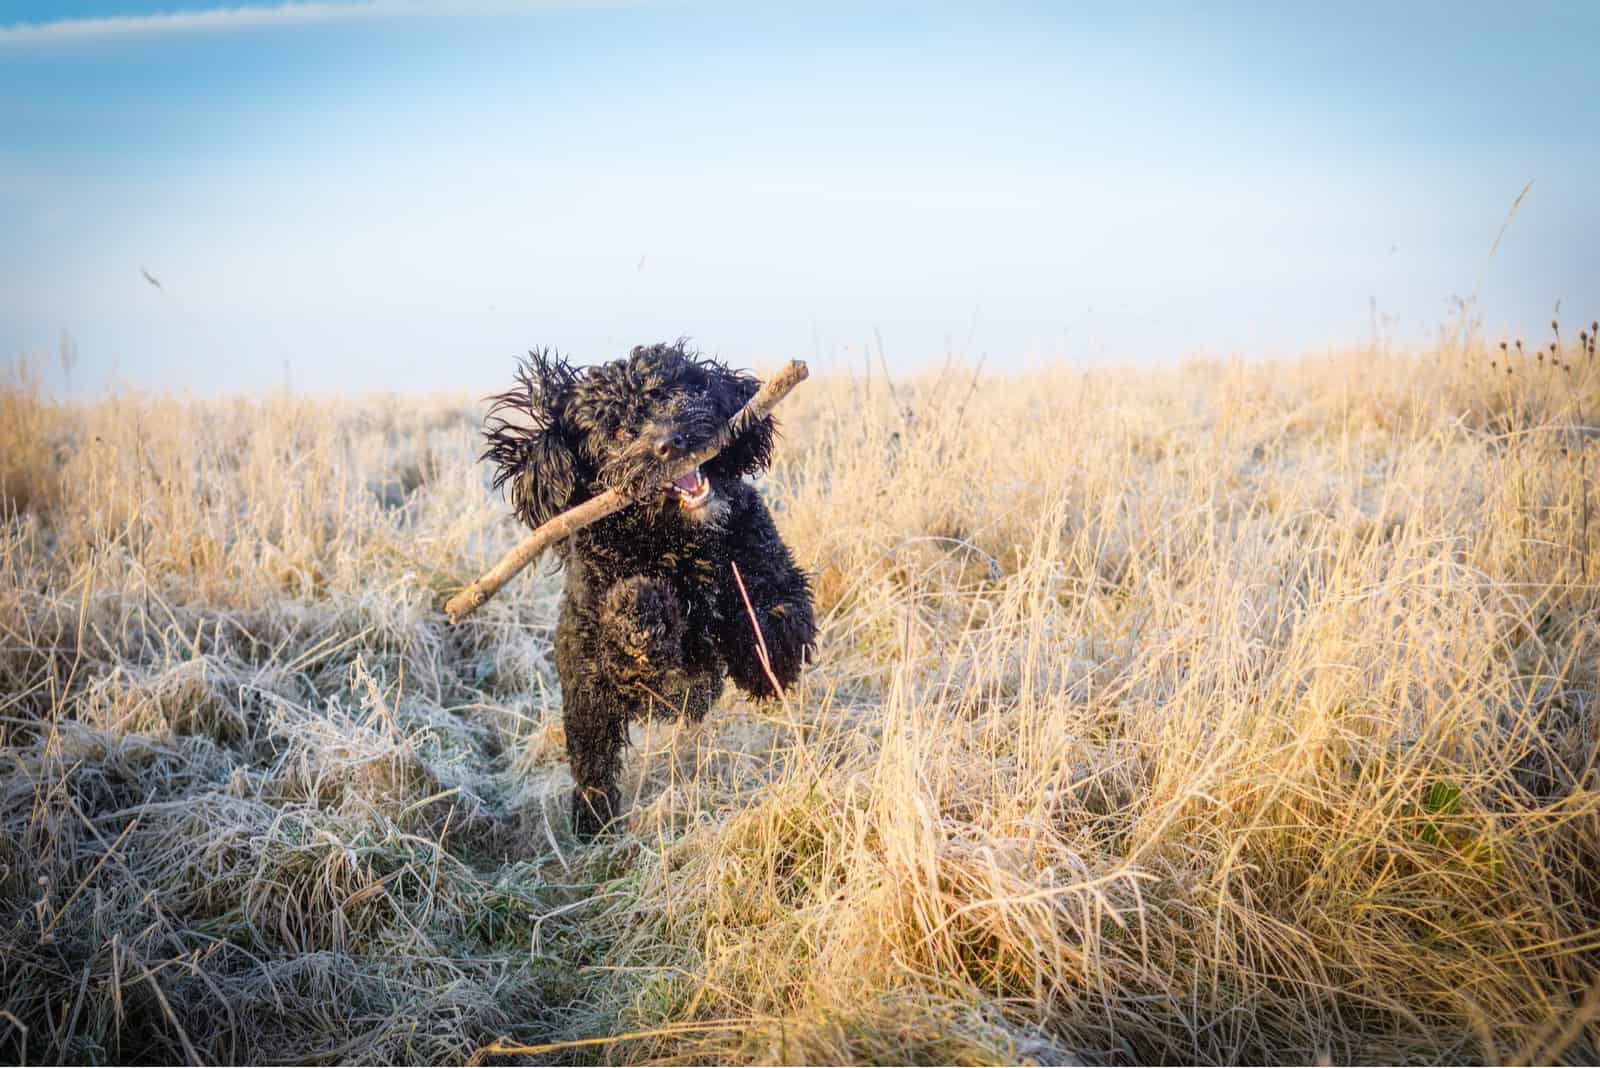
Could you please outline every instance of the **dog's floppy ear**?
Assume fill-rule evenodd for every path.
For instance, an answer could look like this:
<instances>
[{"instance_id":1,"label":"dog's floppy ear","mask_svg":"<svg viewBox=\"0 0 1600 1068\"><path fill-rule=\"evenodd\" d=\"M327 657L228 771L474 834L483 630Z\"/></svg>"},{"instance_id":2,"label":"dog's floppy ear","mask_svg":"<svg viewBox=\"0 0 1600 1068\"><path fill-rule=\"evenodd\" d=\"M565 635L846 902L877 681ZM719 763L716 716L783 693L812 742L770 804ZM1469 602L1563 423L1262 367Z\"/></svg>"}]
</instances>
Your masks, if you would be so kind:
<instances>
[{"instance_id":1,"label":"dog's floppy ear","mask_svg":"<svg viewBox=\"0 0 1600 1068\"><path fill-rule=\"evenodd\" d=\"M727 446L711 463L736 477L756 473L770 464L776 431L776 424L770 415L756 423ZM761 383L751 373L731 370L716 361L707 361L705 368L709 381L709 392L720 419L724 422L731 419L759 390Z\"/></svg>"},{"instance_id":2,"label":"dog's floppy ear","mask_svg":"<svg viewBox=\"0 0 1600 1068\"><path fill-rule=\"evenodd\" d=\"M498 490L510 481L512 505L518 517L532 529L580 502L578 459L563 424L562 409L576 379L573 368L554 350L530 351L526 359L519 362L515 388L493 397L485 432L488 445L481 458L496 464L493 487ZM502 412L513 413L514 421L502 416Z\"/></svg>"}]
</instances>

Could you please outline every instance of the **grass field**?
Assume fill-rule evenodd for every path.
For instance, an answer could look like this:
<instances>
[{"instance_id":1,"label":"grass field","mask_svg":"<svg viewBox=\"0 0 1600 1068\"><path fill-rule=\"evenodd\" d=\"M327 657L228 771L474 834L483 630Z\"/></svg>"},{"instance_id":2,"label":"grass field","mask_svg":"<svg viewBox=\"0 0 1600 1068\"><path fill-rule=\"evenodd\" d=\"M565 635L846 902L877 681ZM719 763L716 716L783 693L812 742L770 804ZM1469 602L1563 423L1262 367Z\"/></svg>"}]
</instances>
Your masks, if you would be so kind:
<instances>
[{"instance_id":1,"label":"grass field","mask_svg":"<svg viewBox=\"0 0 1600 1068\"><path fill-rule=\"evenodd\" d=\"M1600 436L1600 362L1569 330L1555 351L1450 337L1422 353L1349 352L1291 362L1009 376L957 366L906 378L818 376L785 403L779 461L761 484L816 588L821 648L800 692L783 705L753 706L730 692L702 727L638 726L626 762L627 829L595 847L572 840L551 638L561 581L547 562L454 629L439 605L521 535L476 462L477 398L181 400L127 394L85 406L53 404L18 376L0 398L0 1061L461 1062L475 1057L592 1062L1592 1061L1600 1057Z\"/></svg>"}]
</instances>

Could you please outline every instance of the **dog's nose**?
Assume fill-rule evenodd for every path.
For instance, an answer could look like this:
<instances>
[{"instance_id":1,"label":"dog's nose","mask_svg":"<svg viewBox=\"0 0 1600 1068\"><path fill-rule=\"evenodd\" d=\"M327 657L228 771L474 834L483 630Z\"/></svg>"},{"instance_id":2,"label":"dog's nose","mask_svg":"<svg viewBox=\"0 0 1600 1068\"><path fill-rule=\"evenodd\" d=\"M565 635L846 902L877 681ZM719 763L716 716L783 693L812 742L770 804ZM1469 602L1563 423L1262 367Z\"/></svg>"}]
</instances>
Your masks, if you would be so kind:
<instances>
[{"instance_id":1,"label":"dog's nose","mask_svg":"<svg viewBox=\"0 0 1600 1068\"><path fill-rule=\"evenodd\" d=\"M656 439L655 452L661 459L668 459L676 453L682 453L686 448L686 440L681 433L674 432L669 434L662 434Z\"/></svg>"}]
</instances>

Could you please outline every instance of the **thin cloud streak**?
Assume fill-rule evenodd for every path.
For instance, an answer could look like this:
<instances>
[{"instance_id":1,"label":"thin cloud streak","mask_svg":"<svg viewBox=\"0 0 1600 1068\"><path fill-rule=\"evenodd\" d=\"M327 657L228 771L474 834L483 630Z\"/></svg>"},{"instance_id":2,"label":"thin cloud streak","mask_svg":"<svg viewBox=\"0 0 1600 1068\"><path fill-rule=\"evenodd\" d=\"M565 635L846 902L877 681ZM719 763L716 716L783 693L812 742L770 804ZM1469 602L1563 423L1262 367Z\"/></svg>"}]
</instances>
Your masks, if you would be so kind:
<instances>
[{"instance_id":1,"label":"thin cloud streak","mask_svg":"<svg viewBox=\"0 0 1600 1068\"><path fill-rule=\"evenodd\" d=\"M258 7L238 6L205 10L57 20L0 27L0 48L98 41L135 37L147 38L205 32L230 32L368 19L513 14L552 8L603 6L578 2L517 2L463 3L438 0L337 0L333 2L297 2Z\"/></svg>"}]
</instances>

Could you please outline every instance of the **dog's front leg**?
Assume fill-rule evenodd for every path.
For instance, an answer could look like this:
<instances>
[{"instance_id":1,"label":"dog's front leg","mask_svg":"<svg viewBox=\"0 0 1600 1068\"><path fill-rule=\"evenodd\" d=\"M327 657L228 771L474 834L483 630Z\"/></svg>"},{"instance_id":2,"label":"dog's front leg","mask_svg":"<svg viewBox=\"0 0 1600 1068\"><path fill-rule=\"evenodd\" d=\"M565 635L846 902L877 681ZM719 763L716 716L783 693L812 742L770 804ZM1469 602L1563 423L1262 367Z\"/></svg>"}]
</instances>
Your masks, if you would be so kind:
<instances>
[{"instance_id":1,"label":"dog's front leg","mask_svg":"<svg viewBox=\"0 0 1600 1068\"><path fill-rule=\"evenodd\" d=\"M617 785L621 751L627 740L628 708L620 693L604 680L587 677L570 681L563 680L564 694L563 723L569 760L575 784L572 796L573 832L582 840L592 839L621 812L620 795Z\"/></svg>"},{"instance_id":2,"label":"dog's front leg","mask_svg":"<svg viewBox=\"0 0 1600 1068\"><path fill-rule=\"evenodd\" d=\"M619 686L638 684L654 689L669 673L682 668L685 625L678 599L669 583L644 576L633 576L614 583L605 594L600 609L600 629L603 663L611 679Z\"/></svg>"},{"instance_id":3,"label":"dog's front leg","mask_svg":"<svg viewBox=\"0 0 1600 1068\"><path fill-rule=\"evenodd\" d=\"M627 743L628 722L644 712L656 695L667 689L670 675L682 672L684 624L677 598L669 584L639 575L616 581L603 595L590 639L591 661L579 652L563 660L564 722L568 752L575 784L572 801L574 831L581 839L592 839L622 811L617 786L621 750Z\"/></svg>"},{"instance_id":4,"label":"dog's front leg","mask_svg":"<svg viewBox=\"0 0 1600 1068\"><path fill-rule=\"evenodd\" d=\"M745 537L733 548L733 564L738 567L738 578L728 575L720 598L722 619L718 641L734 683L746 693L759 698L776 696L768 670L784 690L796 681L816 639L810 588L806 576L795 564L765 508L758 503L745 518ZM760 630L759 638L752 625L751 612ZM744 595L738 588L742 580Z\"/></svg>"}]
</instances>

